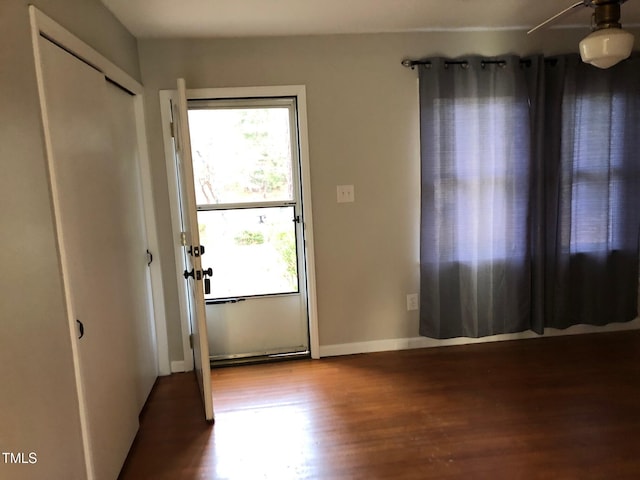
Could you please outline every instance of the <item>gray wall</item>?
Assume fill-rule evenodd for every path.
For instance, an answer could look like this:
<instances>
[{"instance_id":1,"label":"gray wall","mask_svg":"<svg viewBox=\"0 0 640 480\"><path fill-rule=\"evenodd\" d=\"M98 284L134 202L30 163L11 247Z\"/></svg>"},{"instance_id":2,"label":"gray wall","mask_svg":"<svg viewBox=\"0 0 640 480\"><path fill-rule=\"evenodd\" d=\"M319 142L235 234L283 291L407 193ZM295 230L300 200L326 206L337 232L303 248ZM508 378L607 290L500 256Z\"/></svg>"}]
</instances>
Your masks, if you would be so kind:
<instances>
[{"instance_id":1,"label":"gray wall","mask_svg":"<svg viewBox=\"0 0 640 480\"><path fill-rule=\"evenodd\" d=\"M0 160L2 167L0 175L0 323L0 451L5 452L36 452L38 462L34 465L7 465L0 456L0 478L23 479L63 478L68 479L83 478L84 471L71 351L54 230L27 5L32 3L120 66L134 77L140 78L136 41L98 0L0 0Z\"/></svg>"},{"instance_id":2,"label":"gray wall","mask_svg":"<svg viewBox=\"0 0 640 480\"><path fill-rule=\"evenodd\" d=\"M327 345L418 336L418 318L416 312L406 312L405 295L419 289L419 159L417 73L399 65L402 59L436 55L455 56L473 53L488 55L575 52L580 39L589 32L585 29L549 30L528 37L521 31L392 34L283 38L184 40L139 40L142 79L145 85L148 129L161 244L171 360L183 360L172 249L166 172L162 145L158 90L175 88L175 78L185 77L188 88L304 84L307 88L312 193L315 236L320 343ZM355 184L356 200L354 204L336 204L337 184Z\"/></svg>"}]
</instances>

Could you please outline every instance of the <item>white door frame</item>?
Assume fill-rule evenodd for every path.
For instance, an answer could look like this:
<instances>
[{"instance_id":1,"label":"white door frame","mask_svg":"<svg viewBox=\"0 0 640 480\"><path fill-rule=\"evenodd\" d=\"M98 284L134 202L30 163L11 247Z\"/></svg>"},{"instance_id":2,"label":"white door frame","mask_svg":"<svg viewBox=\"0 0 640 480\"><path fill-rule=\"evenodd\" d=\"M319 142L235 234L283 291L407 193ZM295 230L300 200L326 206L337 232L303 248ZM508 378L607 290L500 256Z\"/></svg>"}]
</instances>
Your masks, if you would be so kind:
<instances>
[{"instance_id":1,"label":"white door frame","mask_svg":"<svg viewBox=\"0 0 640 480\"><path fill-rule=\"evenodd\" d=\"M307 274L309 337L311 358L320 359L316 292L314 243L311 196L309 151L307 126L306 89L304 85L289 85L287 86L271 86L194 89L187 90L188 100L203 99L253 98L280 97L295 97L297 101L297 109L299 136L301 184L305 239L306 248L304 252ZM176 272L180 273L182 267L181 250L178 240L180 236L179 207L176 170L171 137L171 121L170 102L177 99L177 90L160 90L160 98L163 136L167 174L176 267ZM183 362L172 362L172 371L188 371L193 369L193 361L189 339L189 327L187 315L187 302L182 284L183 280L180 275L176 275L179 297L180 317L182 329L182 341L184 357Z\"/></svg>"},{"instance_id":2,"label":"white door frame","mask_svg":"<svg viewBox=\"0 0 640 480\"><path fill-rule=\"evenodd\" d=\"M41 34L104 74L108 78L133 94L138 140L139 164L147 241L150 252L156 256L156 260L150 264L150 287L149 311L153 318L157 359L158 375L170 375L163 283L159 254L158 240L151 179L151 170L148 152L143 97L143 86L128 74L70 32L32 5L29 5L32 40L40 95L43 95L41 78L40 57L38 46L38 38ZM51 146L48 136L47 115L43 115L46 148L49 161L51 160ZM71 332L75 327L75 320L70 318Z\"/></svg>"}]
</instances>

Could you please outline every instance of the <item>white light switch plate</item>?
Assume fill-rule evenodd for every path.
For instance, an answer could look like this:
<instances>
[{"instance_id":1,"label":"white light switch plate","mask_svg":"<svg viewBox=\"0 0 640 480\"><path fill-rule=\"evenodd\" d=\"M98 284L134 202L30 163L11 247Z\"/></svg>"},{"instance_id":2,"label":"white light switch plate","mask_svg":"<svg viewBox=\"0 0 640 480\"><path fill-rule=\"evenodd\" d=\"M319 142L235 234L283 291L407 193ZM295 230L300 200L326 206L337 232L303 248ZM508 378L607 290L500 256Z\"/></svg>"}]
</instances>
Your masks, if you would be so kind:
<instances>
[{"instance_id":1,"label":"white light switch plate","mask_svg":"<svg viewBox=\"0 0 640 480\"><path fill-rule=\"evenodd\" d=\"M354 185L337 185L337 203L345 203L354 202L355 198Z\"/></svg>"}]
</instances>

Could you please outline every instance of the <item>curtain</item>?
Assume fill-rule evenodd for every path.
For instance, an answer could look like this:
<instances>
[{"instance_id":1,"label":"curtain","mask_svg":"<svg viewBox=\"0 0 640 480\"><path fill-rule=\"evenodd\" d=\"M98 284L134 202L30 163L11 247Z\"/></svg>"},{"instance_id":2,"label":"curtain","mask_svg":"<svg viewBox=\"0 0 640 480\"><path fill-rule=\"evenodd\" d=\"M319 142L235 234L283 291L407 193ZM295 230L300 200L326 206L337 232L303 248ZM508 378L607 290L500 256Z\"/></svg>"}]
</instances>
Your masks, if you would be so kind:
<instances>
[{"instance_id":1,"label":"curtain","mask_svg":"<svg viewBox=\"0 0 640 480\"><path fill-rule=\"evenodd\" d=\"M631 320L638 315L638 294L640 226L640 58L633 58L604 71L582 63L576 54L549 59L506 57L498 59L466 58L462 60L432 59L419 67L421 139L421 260L420 335L436 338L475 337L530 330L543 333L545 327L564 328L578 324L600 325Z\"/></svg>"},{"instance_id":2,"label":"curtain","mask_svg":"<svg viewBox=\"0 0 640 480\"><path fill-rule=\"evenodd\" d=\"M456 62L438 58L419 66L421 137L421 259L420 334L435 338L476 337L541 328L532 315L532 250L535 239L532 235L531 207L537 157L531 140L533 121L529 91L537 74L535 61L526 68L517 56L490 60L472 56Z\"/></svg>"},{"instance_id":3,"label":"curtain","mask_svg":"<svg viewBox=\"0 0 640 480\"><path fill-rule=\"evenodd\" d=\"M546 248L546 326L562 328L577 324L601 325L632 320L637 316L640 215L640 59L634 58L603 71L582 63L578 55L567 55L555 59L547 64L545 71L545 128L543 136L547 177Z\"/></svg>"}]
</instances>

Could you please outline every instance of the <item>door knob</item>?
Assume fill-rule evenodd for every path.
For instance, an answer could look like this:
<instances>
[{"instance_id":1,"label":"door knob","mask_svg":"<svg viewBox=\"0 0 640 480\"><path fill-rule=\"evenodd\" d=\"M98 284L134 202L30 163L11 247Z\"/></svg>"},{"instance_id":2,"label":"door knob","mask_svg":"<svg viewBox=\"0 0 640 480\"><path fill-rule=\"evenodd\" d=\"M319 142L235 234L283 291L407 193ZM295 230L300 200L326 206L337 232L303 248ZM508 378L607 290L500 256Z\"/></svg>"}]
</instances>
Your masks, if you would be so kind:
<instances>
[{"instance_id":1,"label":"door knob","mask_svg":"<svg viewBox=\"0 0 640 480\"><path fill-rule=\"evenodd\" d=\"M203 277L212 276L212 269L210 266L208 269L202 270L196 270L192 269L191 271L185 270L183 273L184 278L187 279L190 277L194 278L196 280L201 280Z\"/></svg>"}]
</instances>

